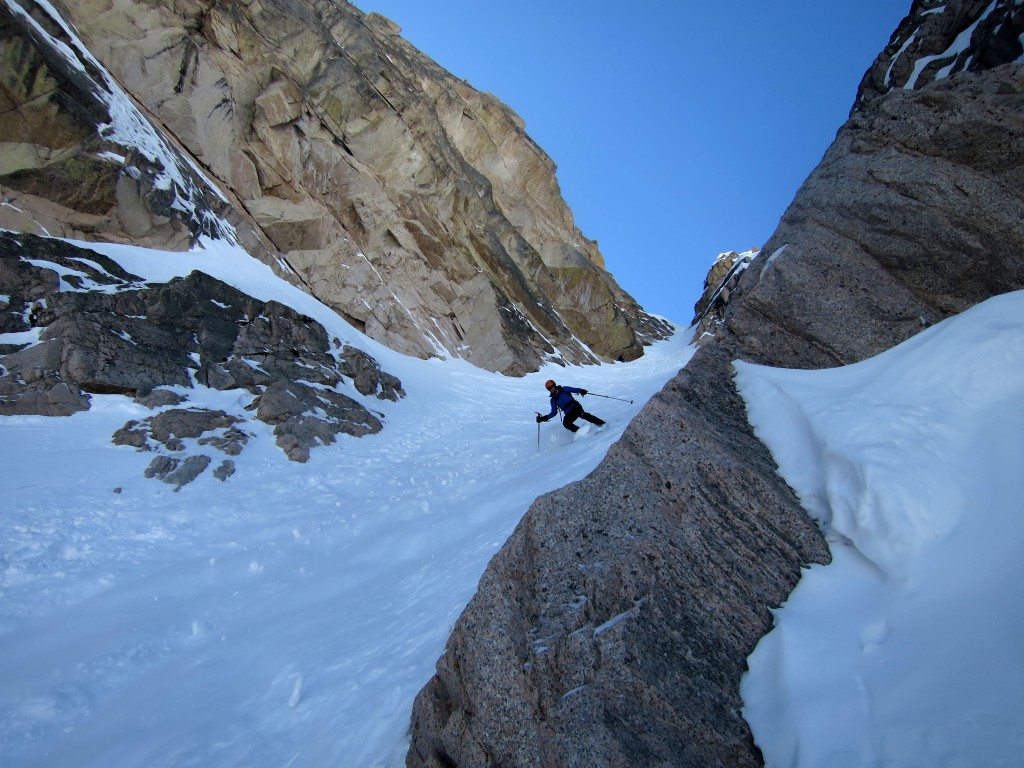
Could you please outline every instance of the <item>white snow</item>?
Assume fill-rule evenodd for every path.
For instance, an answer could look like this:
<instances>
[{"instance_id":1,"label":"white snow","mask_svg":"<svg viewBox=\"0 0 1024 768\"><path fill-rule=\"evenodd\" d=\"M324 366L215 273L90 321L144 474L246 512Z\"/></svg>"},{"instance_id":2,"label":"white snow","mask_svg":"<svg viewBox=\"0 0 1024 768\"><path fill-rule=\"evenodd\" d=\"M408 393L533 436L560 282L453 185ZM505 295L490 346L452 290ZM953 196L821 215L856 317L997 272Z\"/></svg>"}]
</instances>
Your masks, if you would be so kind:
<instances>
[{"instance_id":1,"label":"white snow","mask_svg":"<svg viewBox=\"0 0 1024 768\"><path fill-rule=\"evenodd\" d=\"M810 567L784 606L775 612L775 629L756 646L742 685L745 715L770 768L834 766L1020 766L1024 735L1024 584L1020 555L1024 546L1024 291L997 297L925 331L892 350L855 365L822 371L781 370L736 363L737 381L756 432L771 449L782 474L826 532L834 559L831 565Z\"/></svg>"},{"instance_id":2,"label":"white snow","mask_svg":"<svg viewBox=\"0 0 1024 768\"><path fill-rule=\"evenodd\" d=\"M287 462L266 425L248 421L253 437L226 483L205 474L179 491L142 475L153 455L110 444L110 435L127 421L152 414L123 396L96 396L92 410L65 418L0 418L4 505L0 526L0 751L3 766L402 766L411 706L484 569L536 496L589 474L638 410L693 354L682 332L631 364L546 369L518 380L488 373L457 360L407 359L362 336L325 307L234 246L211 241L192 253L159 253L121 245L90 245L144 280L166 280L199 268L263 300L276 299L325 324L330 335L368 351L404 383L409 395L397 404L345 391L384 416L382 433L316 448L308 464ZM1024 594L1018 561L1024 540L1024 474L1019 471L1024 445L1024 291L994 298L868 361L827 371L790 371L736 363L737 380L755 428L832 546L833 564L810 568L753 654L743 683L744 711L769 766L1015 765L1024 739ZM630 400L584 398L584 405L611 422L603 431L588 426L574 439L554 421L537 428L532 413L548 411L542 383L547 377ZM202 389L186 390L193 403L245 416L249 394Z\"/></svg>"},{"instance_id":3,"label":"white snow","mask_svg":"<svg viewBox=\"0 0 1024 768\"><path fill-rule=\"evenodd\" d=\"M916 39L918 30L915 30L891 59L883 81L884 86L889 87L890 85L892 70L896 63L903 54L913 43Z\"/></svg>"},{"instance_id":4,"label":"white snow","mask_svg":"<svg viewBox=\"0 0 1024 768\"><path fill-rule=\"evenodd\" d=\"M39 342L42 328L34 328L23 332L16 332L0 333L0 344L10 344L14 345L33 344Z\"/></svg>"},{"instance_id":5,"label":"white snow","mask_svg":"<svg viewBox=\"0 0 1024 768\"><path fill-rule=\"evenodd\" d=\"M345 766L402 766L413 697L429 678L454 623L487 564L536 497L590 473L638 410L692 355L685 332L650 348L634 363L572 368L553 366L518 380L484 372L464 362L408 359L364 337L323 306L235 247L210 242L194 253L160 253L119 245L91 245L146 280L166 280L197 267L263 300L276 299L325 324L329 334L364 349L402 380L408 396L397 404L345 391L385 417L382 433L315 448L307 465L287 461L268 426L250 421L245 428L256 434L236 461L237 473L222 483L208 471L180 490L142 475L154 454L112 445L110 435L127 421L153 414L123 396L94 396L92 410L64 418L0 417L3 511L0 517L0 760L3 766ZM610 422L602 431L587 425L575 439L555 421L537 426L533 412L549 410L543 381L550 378L635 402L585 396L583 406ZM187 389L191 402L243 416L249 394Z\"/></svg>"},{"instance_id":6,"label":"white snow","mask_svg":"<svg viewBox=\"0 0 1024 768\"><path fill-rule=\"evenodd\" d=\"M789 244L784 244L773 252L765 262L761 269L759 277L763 280L767 274L774 265L782 256Z\"/></svg>"}]
</instances>

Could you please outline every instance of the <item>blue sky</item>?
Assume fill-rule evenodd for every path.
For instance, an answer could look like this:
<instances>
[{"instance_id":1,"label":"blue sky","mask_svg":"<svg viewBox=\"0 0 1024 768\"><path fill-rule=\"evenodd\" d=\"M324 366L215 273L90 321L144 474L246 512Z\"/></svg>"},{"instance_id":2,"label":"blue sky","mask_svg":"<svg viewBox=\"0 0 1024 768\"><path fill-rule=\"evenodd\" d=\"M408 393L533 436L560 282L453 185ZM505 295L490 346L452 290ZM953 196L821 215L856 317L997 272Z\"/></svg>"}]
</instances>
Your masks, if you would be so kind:
<instances>
[{"instance_id":1,"label":"blue sky","mask_svg":"<svg viewBox=\"0 0 1024 768\"><path fill-rule=\"evenodd\" d=\"M601 0L521 0L513 4L477 0L355 0L360 10L380 12L402 27L403 37L458 77L504 101L526 121L526 131L558 165L558 181L583 234L598 241L609 271L647 310L687 325L710 264L722 251L747 249L766 243L803 180L817 164L849 113L861 78L909 10L911 0L735 0L729 3L657 0L631 4Z\"/></svg>"}]
</instances>

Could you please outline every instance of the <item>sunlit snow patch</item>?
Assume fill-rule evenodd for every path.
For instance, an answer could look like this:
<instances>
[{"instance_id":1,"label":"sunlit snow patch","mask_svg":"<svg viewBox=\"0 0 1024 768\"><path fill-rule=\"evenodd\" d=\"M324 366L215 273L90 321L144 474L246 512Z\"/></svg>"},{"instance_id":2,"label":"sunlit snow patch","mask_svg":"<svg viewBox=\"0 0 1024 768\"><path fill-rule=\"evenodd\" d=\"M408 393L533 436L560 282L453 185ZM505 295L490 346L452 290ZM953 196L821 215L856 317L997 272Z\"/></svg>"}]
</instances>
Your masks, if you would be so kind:
<instances>
[{"instance_id":1,"label":"sunlit snow patch","mask_svg":"<svg viewBox=\"0 0 1024 768\"><path fill-rule=\"evenodd\" d=\"M754 650L741 688L745 715L769 766L859 766L1012 765L1018 761L1024 732L1024 580L1019 563L1024 546L1024 475L1020 468L1024 438L1024 291L999 296L925 331L897 347L856 365L820 371L781 370L736 362L737 382L757 434L770 448L783 475L830 540L834 563L810 569L775 618L775 627Z\"/></svg>"}]
</instances>

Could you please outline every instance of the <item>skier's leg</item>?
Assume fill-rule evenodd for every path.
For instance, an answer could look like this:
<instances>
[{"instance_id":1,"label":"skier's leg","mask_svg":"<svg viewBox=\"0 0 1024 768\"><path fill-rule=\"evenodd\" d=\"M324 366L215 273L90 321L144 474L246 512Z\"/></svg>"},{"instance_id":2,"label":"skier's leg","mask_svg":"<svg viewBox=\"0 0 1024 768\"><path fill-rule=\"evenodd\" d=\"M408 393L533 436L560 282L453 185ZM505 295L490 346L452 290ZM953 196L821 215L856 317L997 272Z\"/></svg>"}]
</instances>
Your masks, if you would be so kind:
<instances>
[{"instance_id":1,"label":"skier's leg","mask_svg":"<svg viewBox=\"0 0 1024 768\"><path fill-rule=\"evenodd\" d=\"M575 433L579 428L574 422L582 414L582 407L576 404L575 407L571 407L565 412L563 420L563 426L568 430Z\"/></svg>"},{"instance_id":2,"label":"skier's leg","mask_svg":"<svg viewBox=\"0 0 1024 768\"><path fill-rule=\"evenodd\" d=\"M605 425L605 421L595 416L584 411L579 414L581 418L585 420L598 426L601 426Z\"/></svg>"}]
</instances>

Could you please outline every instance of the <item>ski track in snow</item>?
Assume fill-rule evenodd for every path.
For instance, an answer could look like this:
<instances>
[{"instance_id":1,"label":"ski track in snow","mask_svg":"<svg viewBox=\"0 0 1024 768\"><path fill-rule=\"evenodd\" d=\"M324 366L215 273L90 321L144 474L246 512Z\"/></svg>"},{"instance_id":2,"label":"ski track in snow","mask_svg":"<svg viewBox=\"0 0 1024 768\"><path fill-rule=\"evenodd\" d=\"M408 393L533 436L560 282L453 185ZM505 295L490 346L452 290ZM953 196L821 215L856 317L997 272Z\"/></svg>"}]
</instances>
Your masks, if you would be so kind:
<instances>
[{"instance_id":1,"label":"ski track in snow","mask_svg":"<svg viewBox=\"0 0 1024 768\"><path fill-rule=\"evenodd\" d=\"M402 380L408 396L398 404L362 399L386 418L382 433L316 448L308 464L287 462L267 425L249 421L247 430L256 434L236 461L237 473L224 483L206 473L179 491L142 475L154 455L112 445L110 435L127 421L153 413L121 396L94 396L92 410L66 418L12 417L0 419L4 498L0 537L0 764L6 766L403 766L412 699L429 678L454 622L472 595L483 570L537 496L589 474L644 403L687 362L693 351L683 330L634 363L563 369L553 365L519 380L487 373L462 362L406 359L365 341L359 343ZM587 396L583 406L610 421L603 431L587 425L574 440L555 420L542 425L539 451L533 413L548 411L543 381L548 378L635 400L632 404ZM191 402L243 414L248 394L191 390ZM352 338L352 329L299 296L300 311L316 311L331 333Z\"/></svg>"}]
</instances>

